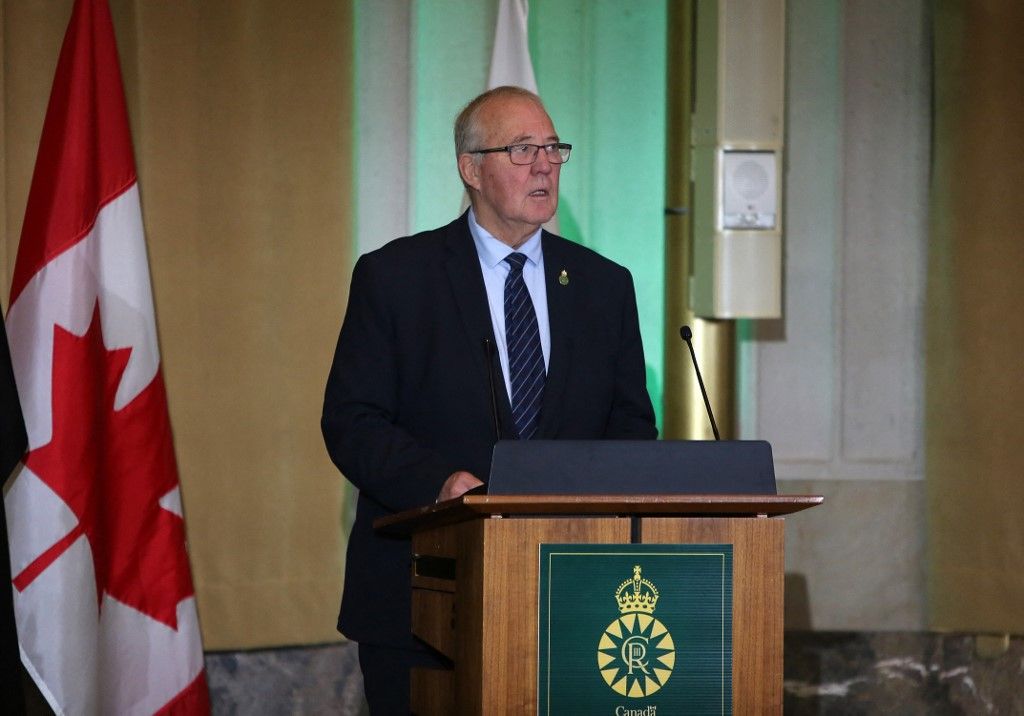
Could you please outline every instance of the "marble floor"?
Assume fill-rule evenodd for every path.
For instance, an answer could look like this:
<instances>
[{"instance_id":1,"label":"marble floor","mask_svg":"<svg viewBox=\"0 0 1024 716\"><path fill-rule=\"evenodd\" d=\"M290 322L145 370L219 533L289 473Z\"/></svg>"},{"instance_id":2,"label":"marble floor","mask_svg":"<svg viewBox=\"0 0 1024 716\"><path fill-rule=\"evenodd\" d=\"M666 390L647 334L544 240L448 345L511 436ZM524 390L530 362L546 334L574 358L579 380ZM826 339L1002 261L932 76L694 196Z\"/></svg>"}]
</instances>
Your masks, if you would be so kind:
<instances>
[{"instance_id":1,"label":"marble floor","mask_svg":"<svg viewBox=\"0 0 1024 716\"><path fill-rule=\"evenodd\" d=\"M206 655L207 676L214 715L225 716L291 715L296 716L360 716L369 715L362 692L362 682L355 643L255 651L210 653Z\"/></svg>"},{"instance_id":2,"label":"marble floor","mask_svg":"<svg viewBox=\"0 0 1024 716\"><path fill-rule=\"evenodd\" d=\"M986 656L977 655L974 636L887 632L873 633L793 632L785 636L784 688L784 712L788 715L833 714L849 715L890 714L895 716L973 714L1024 715L1024 638L1010 639L1005 652Z\"/></svg>"},{"instance_id":3,"label":"marble floor","mask_svg":"<svg viewBox=\"0 0 1024 716\"><path fill-rule=\"evenodd\" d=\"M834 714L869 715L1024 714L1024 638L1011 638L1004 652L978 656L973 636L894 632L864 633L834 632L788 632L785 638L784 712L788 715ZM366 713L355 648L352 643L301 648L207 654L207 670L215 715L319 715L359 716Z\"/></svg>"}]
</instances>

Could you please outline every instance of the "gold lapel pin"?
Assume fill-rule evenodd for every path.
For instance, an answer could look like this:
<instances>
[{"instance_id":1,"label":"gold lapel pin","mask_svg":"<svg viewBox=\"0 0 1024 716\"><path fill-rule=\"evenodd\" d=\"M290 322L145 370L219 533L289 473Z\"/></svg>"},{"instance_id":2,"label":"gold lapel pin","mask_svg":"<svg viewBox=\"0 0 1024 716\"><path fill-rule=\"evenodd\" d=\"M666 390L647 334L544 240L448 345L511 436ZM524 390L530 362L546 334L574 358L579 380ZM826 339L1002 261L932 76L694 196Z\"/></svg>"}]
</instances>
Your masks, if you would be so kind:
<instances>
[{"instance_id":1,"label":"gold lapel pin","mask_svg":"<svg viewBox=\"0 0 1024 716\"><path fill-rule=\"evenodd\" d=\"M568 285L569 279L566 269L562 269L558 278L559 283L563 286Z\"/></svg>"}]
</instances>

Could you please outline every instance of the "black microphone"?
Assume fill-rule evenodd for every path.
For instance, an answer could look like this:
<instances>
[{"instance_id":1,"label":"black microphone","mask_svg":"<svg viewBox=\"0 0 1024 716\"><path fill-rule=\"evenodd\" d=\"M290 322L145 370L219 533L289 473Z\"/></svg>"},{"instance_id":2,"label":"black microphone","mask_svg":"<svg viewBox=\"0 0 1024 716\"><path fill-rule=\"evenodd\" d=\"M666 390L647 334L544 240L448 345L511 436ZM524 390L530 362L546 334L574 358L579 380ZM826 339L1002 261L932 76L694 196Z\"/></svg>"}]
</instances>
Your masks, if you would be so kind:
<instances>
[{"instance_id":1,"label":"black microphone","mask_svg":"<svg viewBox=\"0 0 1024 716\"><path fill-rule=\"evenodd\" d=\"M719 433L705 388L691 341L692 337L692 331L688 325L683 325L680 329L681 338L686 342L696 374L706 409L713 431L716 440L720 440Z\"/></svg>"},{"instance_id":2,"label":"black microphone","mask_svg":"<svg viewBox=\"0 0 1024 716\"><path fill-rule=\"evenodd\" d=\"M487 361L487 369L489 384L492 414L496 440L501 441L501 433L495 385L494 372L494 367L495 345L489 338L483 338L483 345Z\"/></svg>"}]
</instances>

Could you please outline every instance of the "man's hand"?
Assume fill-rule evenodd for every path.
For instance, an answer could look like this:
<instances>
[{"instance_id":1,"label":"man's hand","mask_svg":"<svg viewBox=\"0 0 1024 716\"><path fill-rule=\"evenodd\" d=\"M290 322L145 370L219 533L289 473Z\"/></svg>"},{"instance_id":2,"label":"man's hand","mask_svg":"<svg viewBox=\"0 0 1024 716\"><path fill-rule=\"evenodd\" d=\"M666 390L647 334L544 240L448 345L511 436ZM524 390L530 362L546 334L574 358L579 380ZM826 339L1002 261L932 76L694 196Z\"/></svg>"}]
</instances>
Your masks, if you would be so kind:
<instances>
[{"instance_id":1,"label":"man's hand","mask_svg":"<svg viewBox=\"0 0 1024 716\"><path fill-rule=\"evenodd\" d=\"M484 483L471 473L466 471L457 471L449 476L443 485L438 497L437 501L441 502L461 496L469 490Z\"/></svg>"}]
</instances>

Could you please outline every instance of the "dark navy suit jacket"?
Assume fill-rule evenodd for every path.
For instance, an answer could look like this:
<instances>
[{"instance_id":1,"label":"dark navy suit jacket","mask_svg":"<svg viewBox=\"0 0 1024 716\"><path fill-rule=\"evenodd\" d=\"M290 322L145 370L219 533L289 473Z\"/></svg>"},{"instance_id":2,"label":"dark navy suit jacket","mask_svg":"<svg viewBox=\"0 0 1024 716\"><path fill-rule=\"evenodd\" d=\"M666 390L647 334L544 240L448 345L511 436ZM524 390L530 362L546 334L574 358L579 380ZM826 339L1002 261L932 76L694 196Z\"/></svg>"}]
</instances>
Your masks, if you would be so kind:
<instances>
[{"instance_id":1,"label":"dark navy suit jacket","mask_svg":"<svg viewBox=\"0 0 1024 716\"><path fill-rule=\"evenodd\" d=\"M371 523L378 517L434 502L449 474L465 469L486 482L495 435L488 371L492 369L504 436L514 423L496 356L489 367L483 339L494 339L486 292L475 246L464 214L446 227L397 240L360 258L353 271L348 304L326 390L322 428L328 450L337 467L359 490L356 520L349 540L344 591L338 629L358 642L410 646L410 549L408 540L375 534ZM536 439L651 439L657 436L647 384L633 282L628 270L577 244L544 231L542 241L552 350ZM558 280L564 270L567 284Z\"/></svg>"}]
</instances>

